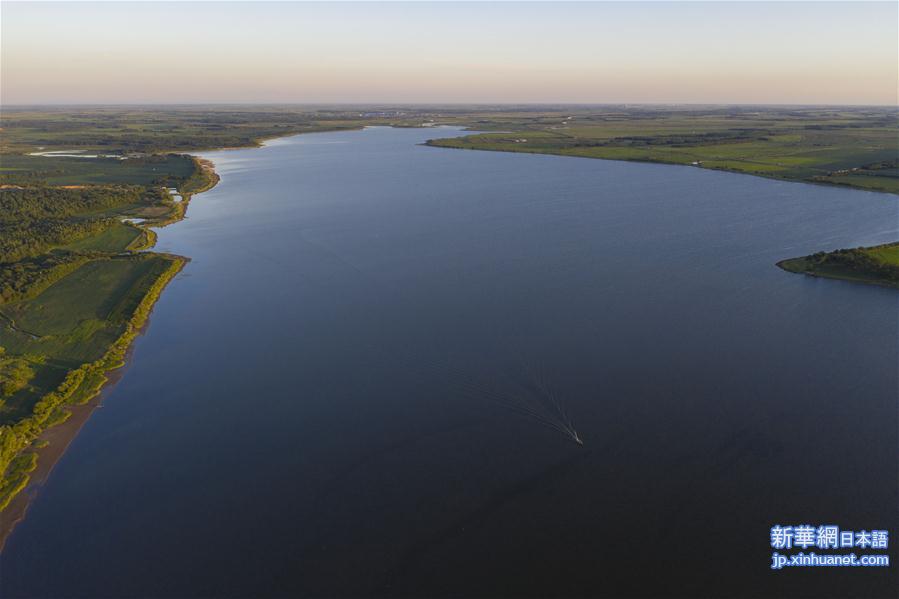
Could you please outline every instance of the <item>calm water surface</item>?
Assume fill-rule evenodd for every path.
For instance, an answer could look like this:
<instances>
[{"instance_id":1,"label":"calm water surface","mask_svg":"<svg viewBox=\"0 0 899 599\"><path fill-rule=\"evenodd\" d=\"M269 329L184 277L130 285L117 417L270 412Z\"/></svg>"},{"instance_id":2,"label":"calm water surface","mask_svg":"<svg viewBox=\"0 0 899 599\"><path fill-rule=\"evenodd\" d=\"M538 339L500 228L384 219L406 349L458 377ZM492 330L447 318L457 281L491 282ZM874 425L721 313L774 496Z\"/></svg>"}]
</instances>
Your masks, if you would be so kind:
<instances>
[{"instance_id":1,"label":"calm water surface","mask_svg":"<svg viewBox=\"0 0 899 599\"><path fill-rule=\"evenodd\" d=\"M419 142L458 131L372 128L365 131L306 135L271 142L266 148L210 153L223 181L192 201L188 220L160 231L159 248L193 258L162 297L124 375L69 450L7 544L1 561L4 597L251 596L895 596L898 569L771 572L768 534L772 524L835 523L850 529L890 528L897 544L897 296L895 291L786 274L773 265L785 256L898 239L896 197L670 166L428 148ZM497 395L514 399L539 378L565 403L585 447L495 401Z\"/></svg>"}]
</instances>

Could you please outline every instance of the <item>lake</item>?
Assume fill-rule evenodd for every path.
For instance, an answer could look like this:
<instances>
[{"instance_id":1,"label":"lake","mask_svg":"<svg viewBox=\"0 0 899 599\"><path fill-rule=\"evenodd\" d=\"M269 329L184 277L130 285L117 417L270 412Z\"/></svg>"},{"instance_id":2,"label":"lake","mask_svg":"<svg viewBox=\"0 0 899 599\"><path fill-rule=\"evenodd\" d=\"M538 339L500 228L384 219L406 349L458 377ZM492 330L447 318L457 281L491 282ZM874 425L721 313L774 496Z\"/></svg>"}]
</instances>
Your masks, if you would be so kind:
<instances>
[{"instance_id":1,"label":"lake","mask_svg":"<svg viewBox=\"0 0 899 599\"><path fill-rule=\"evenodd\" d=\"M161 230L157 249L189 256L192 261L164 293L122 376L71 446L9 540L0 562L3 596L69 597L306 596L639 596L894 596L899 579L893 568L771 570L770 526L805 524L897 531L899 295L893 290L789 274L774 266L778 259L899 239L897 197L674 166L435 148L421 145L428 138L459 135L458 129L364 129L272 140L264 148L209 152L222 178L218 187L193 199L185 221ZM562 409L585 444L579 447L560 427Z\"/></svg>"}]
</instances>

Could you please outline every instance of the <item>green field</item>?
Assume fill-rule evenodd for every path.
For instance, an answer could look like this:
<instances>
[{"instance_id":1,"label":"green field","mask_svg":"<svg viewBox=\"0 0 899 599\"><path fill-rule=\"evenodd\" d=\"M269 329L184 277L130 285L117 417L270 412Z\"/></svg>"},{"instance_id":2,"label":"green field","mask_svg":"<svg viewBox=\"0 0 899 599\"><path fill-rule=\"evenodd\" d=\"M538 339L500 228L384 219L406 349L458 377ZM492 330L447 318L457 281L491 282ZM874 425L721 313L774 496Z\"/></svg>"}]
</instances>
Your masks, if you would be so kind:
<instances>
[{"instance_id":1,"label":"green field","mask_svg":"<svg viewBox=\"0 0 899 599\"><path fill-rule=\"evenodd\" d=\"M26 414L35 401L60 382L68 370L99 359L110 345L121 335L127 322L144 296L171 263L169 258L148 254L93 260L51 285L35 298L2 306L3 321L0 325L0 346L5 348L7 355L39 357L42 362L32 364L36 380L31 386L18 390L0 406L0 424L10 423Z\"/></svg>"},{"instance_id":2,"label":"green field","mask_svg":"<svg viewBox=\"0 0 899 599\"><path fill-rule=\"evenodd\" d=\"M144 237L145 231L133 225L125 223L118 223L103 231L102 233L66 244L59 248L76 252L98 252L118 253L123 252L131 248L136 242Z\"/></svg>"},{"instance_id":3,"label":"green field","mask_svg":"<svg viewBox=\"0 0 899 599\"><path fill-rule=\"evenodd\" d=\"M894 266L899 267L899 244L888 244L886 245L878 246L864 249L865 252L874 259L881 263Z\"/></svg>"},{"instance_id":4,"label":"green field","mask_svg":"<svg viewBox=\"0 0 899 599\"><path fill-rule=\"evenodd\" d=\"M69 355L75 360L89 361L97 357L99 348L90 346L77 348L64 347L77 331L84 328L100 330L107 324L115 325L126 320L135 305L134 298L138 297L146 279L155 277L154 272L164 260L149 255L119 258L99 259L88 263L55 283L35 298L3 307L4 314L13 319L18 327L40 336L40 340L31 340L22 335L0 333L0 341L8 350L30 352L40 348L53 348L53 355Z\"/></svg>"},{"instance_id":5,"label":"green field","mask_svg":"<svg viewBox=\"0 0 899 599\"><path fill-rule=\"evenodd\" d=\"M0 154L0 184L16 185L43 184L59 186L118 184L177 187L194 173L194 164L189 156L174 154L155 156L133 157L125 159L107 158L85 158L46 156L35 156L24 154Z\"/></svg>"}]
</instances>

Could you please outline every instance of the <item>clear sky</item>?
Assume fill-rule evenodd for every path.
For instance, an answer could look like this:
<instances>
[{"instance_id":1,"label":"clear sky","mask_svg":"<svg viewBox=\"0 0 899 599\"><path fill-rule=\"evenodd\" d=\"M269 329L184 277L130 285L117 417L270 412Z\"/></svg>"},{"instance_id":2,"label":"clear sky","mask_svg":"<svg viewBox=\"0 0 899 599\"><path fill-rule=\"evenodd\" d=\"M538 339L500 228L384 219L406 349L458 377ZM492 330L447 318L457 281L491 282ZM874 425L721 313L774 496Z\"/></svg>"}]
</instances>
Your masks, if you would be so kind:
<instances>
[{"instance_id":1,"label":"clear sky","mask_svg":"<svg viewBox=\"0 0 899 599\"><path fill-rule=\"evenodd\" d=\"M899 2L763 2L431 3L332 3L248 2L154 3L1 2L0 99L4 105L32 103L202 103L206 102L333 103L399 102L752 103L896 104L899 73Z\"/></svg>"}]
</instances>

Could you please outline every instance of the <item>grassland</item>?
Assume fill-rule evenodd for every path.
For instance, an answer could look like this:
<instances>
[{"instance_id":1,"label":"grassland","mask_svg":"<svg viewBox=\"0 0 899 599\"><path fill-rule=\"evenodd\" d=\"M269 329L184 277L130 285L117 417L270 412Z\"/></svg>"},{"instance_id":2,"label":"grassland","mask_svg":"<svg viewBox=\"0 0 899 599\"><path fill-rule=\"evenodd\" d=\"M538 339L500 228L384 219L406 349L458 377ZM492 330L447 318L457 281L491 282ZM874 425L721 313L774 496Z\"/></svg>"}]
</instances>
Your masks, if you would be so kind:
<instances>
[{"instance_id":1,"label":"grassland","mask_svg":"<svg viewBox=\"0 0 899 599\"><path fill-rule=\"evenodd\" d=\"M836 250L832 252L821 252L807 256L784 260L777 264L786 271L819 277L830 278L877 285L899 289L899 242L871 247Z\"/></svg>"},{"instance_id":2,"label":"grassland","mask_svg":"<svg viewBox=\"0 0 899 599\"><path fill-rule=\"evenodd\" d=\"M550 154L606 159L654 162L687 165L781 179L846 186L899 194L899 119L894 109L756 108L727 108L713 107L706 109L609 107L605 110L582 110L524 115L505 114L479 120L475 127L486 132L456 138L432 140L429 145L454 148Z\"/></svg>"},{"instance_id":3,"label":"grassland","mask_svg":"<svg viewBox=\"0 0 899 599\"><path fill-rule=\"evenodd\" d=\"M194 166L189 155L169 154L158 156L134 156L122 159L116 158L85 158L50 156L38 156L26 154L6 154L0 161L0 183L10 185L20 185L43 184L57 186L120 184L149 186L153 185L176 187L194 173Z\"/></svg>"},{"instance_id":4,"label":"grassland","mask_svg":"<svg viewBox=\"0 0 899 599\"><path fill-rule=\"evenodd\" d=\"M76 252L95 252L118 253L140 246L142 241L147 237L149 231L128 223L118 222L98 234L60 246L60 249Z\"/></svg>"},{"instance_id":5,"label":"grassland","mask_svg":"<svg viewBox=\"0 0 899 599\"><path fill-rule=\"evenodd\" d=\"M10 355L41 356L41 362L35 366L37 384L7 398L0 407L0 417L9 422L28 414L35 401L63 378L68 371L85 363L97 360L121 334L126 323L148 290L168 266L170 260L150 254L147 255L100 258L88 262L53 284L33 299L5 305L0 309L6 322L15 326L0 328L0 343Z\"/></svg>"}]
</instances>

